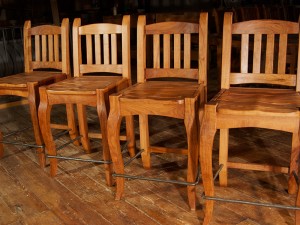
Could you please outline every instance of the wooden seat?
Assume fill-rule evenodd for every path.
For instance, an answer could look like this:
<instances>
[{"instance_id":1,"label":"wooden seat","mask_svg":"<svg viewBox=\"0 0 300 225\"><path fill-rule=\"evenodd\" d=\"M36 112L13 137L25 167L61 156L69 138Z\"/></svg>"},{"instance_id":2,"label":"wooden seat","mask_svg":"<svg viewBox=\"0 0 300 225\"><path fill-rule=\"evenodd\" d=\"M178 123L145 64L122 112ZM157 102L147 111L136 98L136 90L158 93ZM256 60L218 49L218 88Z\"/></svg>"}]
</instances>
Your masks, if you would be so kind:
<instances>
[{"instance_id":1,"label":"wooden seat","mask_svg":"<svg viewBox=\"0 0 300 225\"><path fill-rule=\"evenodd\" d=\"M297 192L297 187L295 178L293 174L298 174L299 147L299 128L300 84L299 63L297 66L297 74L288 74L287 55L288 41L291 35L299 36L299 23L286 21L274 20L255 20L233 23L233 13L227 12L224 17L223 43L222 56L222 88L220 92L205 105L204 117L200 133L200 154L202 177L206 197L214 197L214 187L212 163L212 150L214 138L217 129L220 129L219 158L219 164L223 166L219 175L221 186L227 186L227 173L229 168L265 171L284 173L288 174L289 178L288 183L288 189L291 194ZM281 166L276 165L262 164L235 161L231 162L228 157L229 128L244 128L251 127L271 129L284 131L292 133L292 144L290 160L290 164ZM231 65L233 60L231 54L233 35L240 35L242 43L241 45L240 72L232 72ZM204 224L208 224L212 217L213 205L213 199L206 199L206 208ZM254 35L253 50L253 57L251 60L248 53L250 44L249 37ZM275 44L276 40L275 36L279 36L278 56L276 58ZM266 40L266 49L262 50L262 40ZM296 220L298 225L300 220L299 215L299 210L297 212ZM251 69L249 67L249 60L253 61ZM299 53L299 45L297 45L297 50ZM241 148L241 154L244 154ZM297 204L299 207L299 200Z\"/></svg>"},{"instance_id":2,"label":"wooden seat","mask_svg":"<svg viewBox=\"0 0 300 225\"><path fill-rule=\"evenodd\" d=\"M39 104L39 95L38 88L41 86L46 85L60 81L70 77L69 40L69 19L66 18L62 20L61 26L49 25L43 25L31 27L31 21L26 21L24 25L23 35L24 43L24 73L16 74L0 78L0 95L11 95L20 96L28 99L35 140L40 166L45 168L45 156L43 148L43 141L39 125L37 108ZM74 121L74 113L71 105L68 105L67 109L69 117L70 136L76 136L76 131ZM1 141L0 146L0 156L4 155L3 144ZM67 126L55 124L55 127L64 129ZM2 142L2 134L0 133L1 140Z\"/></svg>"},{"instance_id":3,"label":"wooden seat","mask_svg":"<svg viewBox=\"0 0 300 225\"><path fill-rule=\"evenodd\" d=\"M81 25L81 18L76 18L73 23L73 56L74 78L68 79L46 87L40 88L41 102L39 110L39 117L48 154L55 158L50 158L50 172L51 176L55 176L57 172L57 151L50 127L50 115L52 105L59 104L77 104L78 120L82 146L86 152L90 152L91 148L90 142L90 138L102 138L103 158L105 162L106 179L107 185L113 185L111 176L112 168L110 162L110 157L107 140L107 117L109 109L108 95L129 86L131 82L130 55L130 16L124 16L122 24L100 23ZM96 107L101 129L101 135L99 132L93 133L88 129L86 106ZM133 117L126 117L127 133L131 138L128 146L129 152L134 155Z\"/></svg>"},{"instance_id":4,"label":"wooden seat","mask_svg":"<svg viewBox=\"0 0 300 225\"><path fill-rule=\"evenodd\" d=\"M201 13L199 23L177 22L173 21L150 24L146 25L146 16L139 16L137 30L138 36L137 46L138 54L137 71L138 83L120 92L110 96L111 109L108 121L108 127L109 145L114 166L115 171L117 175L116 180L117 184L116 199L120 199L123 195L124 191L124 168L122 154L120 150L119 138L120 124L122 117L132 115L139 115L140 141L140 148L143 150L142 155L142 160L144 168L149 169L151 166L150 153L177 153L187 155L188 160L187 171L187 182L193 183L196 179L198 168L198 154L197 149L198 143L197 132L198 123L197 121L199 108L206 102L207 47L208 17L208 13ZM183 119L186 128L188 149L179 149L157 146L153 146L149 139L149 128L148 115L159 116L164 116ZM191 40L194 35L198 36L199 51L197 65L191 65ZM195 191L195 186L189 185L187 186L190 209L195 209L196 198ZM150 49L145 45L153 43L153 54L149 54Z\"/></svg>"}]
</instances>

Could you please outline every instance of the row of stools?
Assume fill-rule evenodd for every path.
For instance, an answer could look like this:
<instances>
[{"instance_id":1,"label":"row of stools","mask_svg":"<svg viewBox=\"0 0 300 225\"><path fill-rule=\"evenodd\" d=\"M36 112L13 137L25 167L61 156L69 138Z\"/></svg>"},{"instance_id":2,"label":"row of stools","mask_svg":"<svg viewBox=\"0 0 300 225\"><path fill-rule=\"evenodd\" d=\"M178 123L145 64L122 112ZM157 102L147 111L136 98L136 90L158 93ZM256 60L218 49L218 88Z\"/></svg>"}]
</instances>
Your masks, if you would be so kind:
<instances>
[{"instance_id":1,"label":"row of stools","mask_svg":"<svg viewBox=\"0 0 300 225\"><path fill-rule=\"evenodd\" d=\"M104 164L107 185L112 186L116 181L116 199L120 199L124 194L124 184L126 178L165 182L186 185L189 205L193 211L196 207L196 188L200 180L200 166L206 201L204 224L208 224L212 217L214 201L235 201L228 199L215 197L212 161L212 150L215 131L220 128L220 155L218 175L222 186L227 186L227 168L236 168L287 173L289 177L288 185L290 193L296 193L299 155L299 138L300 74L299 62L295 74L287 74L287 52L291 35L299 53L299 37L299 23L279 20L255 20L233 23L233 12L225 12L224 19L222 43L222 71L220 92L207 103L208 51L208 13L202 11L199 15L199 23L171 21L146 24L146 15L140 15L137 24L137 83L133 84L131 72L130 15L123 16L122 24L100 23L82 25L79 17L73 21L72 30L73 73L71 77L69 38L69 20L65 18L60 26L44 25L32 27L30 21L26 21L24 27L24 60L25 72L0 78L0 95L17 95L28 99L35 140L34 146L37 150L40 165L43 169L46 165L46 158L49 158L51 176L56 176L58 159L79 160ZM283 167L268 165L228 162L229 128L258 127L285 131L293 133L290 165ZM126 147L132 160L141 156L144 168L151 169L151 153L179 153L187 156L187 176L185 181L143 177L125 173L123 155L119 141L126 141ZM173 117L184 121L187 137L187 148L170 148L150 145L148 115ZM57 147L52 129L64 129L70 135L71 143L82 146L88 154L91 150L90 138L102 138L103 160L97 161L59 156L56 151L66 145ZM68 124L56 124L51 121L51 110L53 105L65 104ZM101 132L89 132L86 106L96 107ZM232 55L233 36L239 36L240 52L236 57L240 57L240 71L231 72L232 62L237 60ZM136 152L133 116L139 116L140 151ZM296 222L300 223L298 207L300 202L298 195L295 206L275 206L296 210ZM120 127L124 117L126 125L126 136L120 136ZM1 132L0 156L4 155L4 143L13 144L5 141ZM195 61L195 50L198 56ZM243 200L237 203L248 203Z\"/></svg>"}]
</instances>

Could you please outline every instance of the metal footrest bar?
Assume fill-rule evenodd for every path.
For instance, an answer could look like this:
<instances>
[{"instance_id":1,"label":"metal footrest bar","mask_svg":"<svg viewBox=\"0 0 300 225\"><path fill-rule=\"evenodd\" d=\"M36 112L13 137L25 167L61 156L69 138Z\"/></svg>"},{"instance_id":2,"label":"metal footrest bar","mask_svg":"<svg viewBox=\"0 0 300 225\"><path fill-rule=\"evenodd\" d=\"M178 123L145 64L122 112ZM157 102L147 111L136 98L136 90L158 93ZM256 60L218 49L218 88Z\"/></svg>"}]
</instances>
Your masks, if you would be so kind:
<instances>
[{"instance_id":1,"label":"metal footrest bar","mask_svg":"<svg viewBox=\"0 0 300 225\"><path fill-rule=\"evenodd\" d=\"M60 150L65 147L77 140L81 138L81 136L77 136L77 137L73 139L58 147L57 148L56 150L58 150L56 151Z\"/></svg>"},{"instance_id":2,"label":"metal footrest bar","mask_svg":"<svg viewBox=\"0 0 300 225\"><path fill-rule=\"evenodd\" d=\"M110 164L113 162L111 161L100 160L86 159L72 157L56 156L46 155L47 158L54 158L68 160L78 161L89 162L93 163L106 164Z\"/></svg>"},{"instance_id":3,"label":"metal footrest bar","mask_svg":"<svg viewBox=\"0 0 300 225\"><path fill-rule=\"evenodd\" d=\"M70 130L64 130L54 135L53 136L54 140L56 140L61 137L68 133Z\"/></svg>"},{"instance_id":4,"label":"metal footrest bar","mask_svg":"<svg viewBox=\"0 0 300 225\"><path fill-rule=\"evenodd\" d=\"M258 202L239 200L233 199L229 199L217 197L211 196L205 196L205 195L204 191L202 194L202 198L206 200L211 200L227 202L231 203L246 204L251 205L268 207L277 208L287 209L296 210L300 210L300 207L295 206L291 206L279 204L269 203ZM215 175L214 176L213 180L215 181L222 169L224 165L222 164L220 164L219 168ZM299 185L298 177L295 172L294 170L293 173L293 174L295 178L298 185Z\"/></svg>"},{"instance_id":5,"label":"metal footrest bar","mask_svg":"<svg viewBox=\"0 0 300 225\"><path fill-rule=\"evenodd\" d=\"M44 146L42 145L31 144L19 142L16 142L6 141L3 140L1 141L0 142L6 144L19 145L28 147L39 148L44 148Z\"/></svg>"},{"instance_id":6,"label":"metal footrest bar","mask_svg":"<svg viewBox=\"0 0 300 225\"><path fill-rule=\"evenodd\" d=\"M279 204L266 203L258 202L245 201L241 200L228 199L216 197L207 196L203 196L204 199L209 200L213 200L226 202L233 203L245 204L252 205L261 206L277 208L288 209L296 210L300 210L300 207L292 206L283 205Z\"/></svg>"},{"instance_id":7,"label":"metal footrest bar","mask_svg":"<svg viewBox=\"0 0 300 225\"><path fill-rule=\"evenodd\" d=\"M144 180L157 182L168 183L176 184L188 186L195 186L199 183L200 179L200 168L198 168L197 176L195 182L190 182L175 180L168 180L157 178L152 178L140 176L136 176L125 174L121 174L113 173L112 176L115 177L121 177L125 178L132 179Z\"/></svg>"},{"instance_id":8,"label":"metal footrest bar","mask_svg":"<svg viewBox=\"0 0 300 225\"><path fill-rule=\"evenodd\" d=\"M124 163L124 167L125 167L130 164L133 160L140 156L141 154L144 150L139 151L134 157L133 157L126 162Z\"/></svg>"}]
</instances>

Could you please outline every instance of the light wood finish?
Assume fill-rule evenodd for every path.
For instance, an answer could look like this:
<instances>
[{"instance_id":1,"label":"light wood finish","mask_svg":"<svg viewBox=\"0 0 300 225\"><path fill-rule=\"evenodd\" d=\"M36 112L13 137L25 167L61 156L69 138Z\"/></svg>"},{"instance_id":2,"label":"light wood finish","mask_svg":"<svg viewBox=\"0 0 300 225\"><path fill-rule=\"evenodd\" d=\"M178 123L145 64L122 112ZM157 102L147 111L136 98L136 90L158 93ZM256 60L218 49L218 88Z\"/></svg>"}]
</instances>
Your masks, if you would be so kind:
<instances>
[{"instance_id":1,"label":"light wood finish","mask_svg":"<svg viewBox=\"0 0 300 225\"><path fill-rule=\"evenodd\" d=\"M24 45L24 65L25 69L24 73L16 74L0 78L0 95L11 95L20 96L26 98L29 104L35 139L36 144L40 146L43 145L43 141L39 125L37 108L39 104L39 98L38 88L41 86L51 84L65 79L70 76L69 47L69 19L65 18L62 22L61 26L49 25L44 25L32 27L29 20L25 22L23 31ZM71 136L75 133L74 114L70 105L68 107L68 111L71 130L70 132ZM37 150L40 166L45 168L45 156L43 148L38 148ZM6 104L6 106L11 106L11 104ZM2 142L0 146L3 150Z\"/></svg>"},{"instance_id":2,"label":"light wood finish","mask_svg":"<svg viewBox=\"0 0 300 225\"><path fill-rule=\"evenodd\" d=\"M100 23L81 25L81 18L76 18L73 23L73 55L74 77L46 87L40 88L41 102L39 110L39 117L47 150L49 155L57 155L56 147L53 138L50 127L50 114L52 106L56 104L77 104L78 119L82 145L86 152L90 152L91 149L89 137L102 137L103 159L110 161L110 155L107 140L107 118L110 106L108 100L108 95L131 85L130 51L130 16L124 16L122 24ZM89 134L86 111L86 106L96 107L101 129L101 135L93 134ZM135 144L133 130L133 117L126 117L128 148L131 155L134 155ZM106 176L106 181L109 186L113 184L111 175L112 171L112 164L105 164ZM57 171L57 158L50 158L50 172L51 176L55 176ZM117 43L121 43L120 47Z\"/></svg>"},{"instance_id":3,"label":"light wood finish","mask_svg":"<svg viewBox=\"0 0 300 225\"><path fill-rule=\"evenodd\" d=\"M200 157L203 183L206 196L215 196L214 189L212 162L212 150L214 137L217 129L220 129L219 158L219 163L224 166L219 175L221 186L227 186L227 174L228 168L235 168L289 173L288 189L291 194L297 192L297 185L293 173L298 174L299 148L299 109L300 103L299 62L297 68L298 74L287 74L286 64L281 64L280 61L286 62L286 54L282 54L287 48L287 35L294 35L299 36L299 23L286 21L272 20L255 20L236 23L232 23L232 19L233 14L228 12L224 17L223 43L222 58L222 89L210 102L205 105L204 119L202 123L200 134ZM228 162L228 158L229 128L244 128L246 127L255 127L279 130L292 133L292 146L290 156L290 164L281 167L277 166L250 164L246 162ZM248 41L242 42L241 55L241 71L238 73L232 73L231 69L232 57L231 59L232 41L232 35L242 35L244 40L248 40L249 34L254 34L253 74L248 67L248 55L244 52L247 48ZM205 200L206 208L204 224L208 224L211 219L213 210L213 200ZM279 62L274 65L274 35L279 35ZM263 33L267 37L266 52L267 56L265 61L261 60L260 56L262 51L261 42ZM300 221L297 218L297 225ZM241 148L241 154L244 154Z\"/></svg>"},{"instance_id":4,"label":"light wood finish","mask_svg":"<svg viewBox=\"0 0 300 225\"><path fill-rule=\"evenodd\" d=\"M206 101L207 69L208 13L200 13L199 23L177 22L163 22L146 25L146 16L139 16L138 21L137 34L137 75L138 83L116 94L110 96L111 109L108 121L108 128L109 144L113 162L116 173L123 174L124 170L122 154L120 150L119 138L120 124L122 117L132 115L139 115L140 143L140 147L143 151L142 158L144 168L149 169L151 166L150 154L154 152L161 153L175 152L186 154L188 159L187 178L187 182L194 182L195 180L198 168L198 153L197 149L198 143L198 122L197 120L199 111L203 106ZM185 150L180 149L176 152L174 149L151 146L149 140L149 130L148 115L164 116L183 119L186 128L188 148ZM195 34L198 38L198 62L195 68L190 64L191 58L191 39ZM189 204L191 209L195 209L196 202L194 186L187 186ZM124 178L116 177L117 182L116 199L120 199L124 193ZM148 39L153 41L153 55L149 54L147 46L150 42L145 40ZM147 58L151 55L154 58ZM177 78L186 79L183 81ZM180 50L184 50L183 55ZM153 65L147 67L146 64Z\"/></svg>"}]
</instances>

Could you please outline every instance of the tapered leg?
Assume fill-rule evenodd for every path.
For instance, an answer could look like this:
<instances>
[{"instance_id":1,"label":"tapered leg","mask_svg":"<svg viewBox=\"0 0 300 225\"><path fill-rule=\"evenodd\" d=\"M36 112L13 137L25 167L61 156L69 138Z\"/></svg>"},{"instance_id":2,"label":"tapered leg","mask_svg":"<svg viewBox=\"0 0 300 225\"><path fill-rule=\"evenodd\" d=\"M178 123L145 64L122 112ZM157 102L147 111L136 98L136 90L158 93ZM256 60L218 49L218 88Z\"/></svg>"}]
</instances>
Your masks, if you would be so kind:
<instances>
[{"instance_id":1,"label":"tapered leg","mask_svg":"<svg viewBox=\"0 0 300 225\"><path fill-rule=\"evenodd\" d=\"M300 210L295 210L295 225L300 225ZM298 190L296 200L296 204L294 204L298 207L300 207L300 189L298 186Z\"/></svg>"},{"instance_id":2,"label":"tapered leg","mask_svg":"<svg viewBox=\"0 0 300 225\"><path fill-rule=\"evenodd\" d=\"M120 174L124 174L124 164L120 147L120 127L122 118L120 114L119 102L118 96L110 96L110 111L107 124L107 133L109 138L108 140L109 148L111 156L113 162L113 166L116 173ZM116 200L120 200L124 193L124 178L120 177L116 177L116 194L115 198Z\"/></svg>"},{"instance_id":3,"label":"tapered leg","mask_svg":"<svg viewBox=\"0 0 300 225\"><path fill-rule=\"evenodd\" d=\"M212 160L212 150L214 138L216 131L216 105L205 105L204 119L203 119L200 132L200 161L203 184L205 196L214 196L214 183L213 179ZM205 215L203 224L209 224L212 217L213 211L213 200L209 200L205 199Z\"/></svg>"},{"instance_id":4,"label":"tapered leg","mask_svg":"<svg viewBox=\"0 0 300 225\"><path fill-rule=\"evenodd\" d=\"M97 91L97 111L101 128L102 139L103 155L103 159L106 161L110 161L111 159L108 143L107 128L107 110L105 100L105 93L102 92L104 91L98 90ZM113 185L112 176L112 165L110 164L104 164L106 177L106 182L108 186L112 186Z\"/></svg>"},{"instance_id":5,"label":"tapered leg","mask_svg":"<svg viewBox=\"0 0 300 225\"><path fill-rule=\"evenodd\" d=\"M51 110L52 106L49 105L47 93L45 87L41 87L40 90L40 95L41 99L38 113L39 115L39 119L40 125L45 143L46 148L49 156L56 156L57 154L56 149L51 130L50 124L50 120ZM50 158L50 174L53 178L56 175L57 171L57 159L55 158Z\"/></svg>"},{"instance_id":6,"label":"tapered leg","mask_svg":"<svg viewBox=\"0 0 300 225\"><path fill-rule=\"evenodd\" d=\"M294 173L297 175L298 175L299 165L299 153L300 149L299 136L298 131L297 131L293 133L292 138L292 148L291 153L290 168L289 173L288 190L289 194L295 194L297 190L297 185L296 180L293 173Z\"/></svg>"},{"instance_id":7,"label":"tapered leg","mask_svg":"<svg viewBox=\"0 0 300 225\"><path fill-rule=\"evenodd\" d=\"M140 139L140 147L143 151L141 155L142 157L143 167L146 169L150 169L151 167L150 151L149 149L150 145L149 140L149 131L148 120L148 116L146 115L139 115L139 119Z\"/></svg>"},{"instance_id":8,"label":"tapered leg","mask_svg":"<svg viewBox=\"0 0 300 225\"><path fill-rule=\"evenodd\" d=\"M88 154L91 150L90 142L88 136L88 126L87 121L86 108L85 106L81 104L77 104L78 119L80 132L81 138L81 142L84 149Z\"/></svg>"},{"instance_id":9,"label":"tapered leg","mask_svg":"<svg viewBox=\"0 0 300 225\"><path fill-rule=\"evenodd\" d=\"M223 165L222 169L219 174L219 178L220 186L224 186L223 187L227 186L228 181L227 176L227 169L228 155L229 129L220 129L220 134L219 153L219 165Z\"/></svg>"},{"instance_id":10,"label":"tapered leg","mask_svg":"<svg viewBox=\"0 0 300 225\"><path fill-rule=\"evenodd\" d=\"M76 121L74 109L73 104L66 104L66 108L67 116L68 125L69 129L70 129L69 134L71 138L71 139L75 139L78 135L78 133L76 125ZM78 146L80 145L79 141L77 140L72 143Z\"/></svg>"},{"instance_id":11,"label":"tapered leg","mask_svg":"<svg viewBox=\"0 0 300 225\"><path fill-rule=\"evenodd\" d=\"M195 182L196 176L197 176L199 156L198 155L198 144L197 119L196 121L195 99L186 99L185 102L185 116L186 114L184 121L187 135L188 151L188 161L187 178L187 182ZM187 190L189 203L191 210L195 210L196 208L196 187L194 186L187 186Z\"/></svg>"},{"instance_id":12,"label":"tapered leg","mask_svg":"<svg viewBox=\"0 0 300 225\"><path fill-rule=\"evenodd\" d=\"M35 139L36 144L39 146L42 146L43 144L43 140L39 125L38 116L38 110L39 100L38 86L34 85L34 83L28 83L28 101L30 109L30 113L32 122ZM43 147L38 147L37 150L38 157L40 166L42 168L44 168L46 163L45 158L45 152Z\"/></svg>"},{"instance_id":13,"label":"tapered leg","mask_svg":"<svg viewBox=\"0 0 300 225\"><path fill-rule=\"evenodd\" d=\"M132 116L127 116L125 117L126 121L126 128L127 144L127 148L130 155L130 157L134 157L136 152L135 151L135 140L134 123L134 117Z\"/></svg>"}]
</instances>

